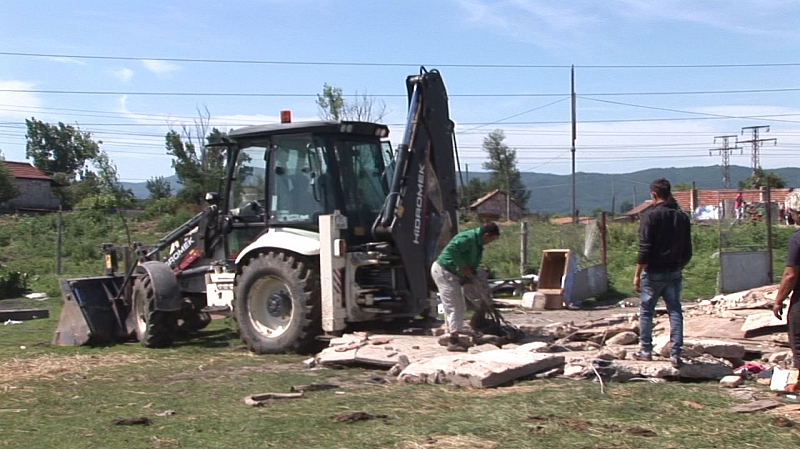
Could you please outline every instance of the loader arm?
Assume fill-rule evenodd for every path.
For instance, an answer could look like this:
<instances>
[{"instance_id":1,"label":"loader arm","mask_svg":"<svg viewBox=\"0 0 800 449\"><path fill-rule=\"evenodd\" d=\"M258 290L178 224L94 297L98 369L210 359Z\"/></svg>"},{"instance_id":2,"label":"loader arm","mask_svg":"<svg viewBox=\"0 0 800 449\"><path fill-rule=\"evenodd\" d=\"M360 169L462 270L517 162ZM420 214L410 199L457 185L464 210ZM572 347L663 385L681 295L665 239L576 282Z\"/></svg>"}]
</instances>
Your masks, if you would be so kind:
<instances>
[{"instance_id":1,"label":"loader arm","mask_svg":"<svg viewBox=\"0 0 800 449\"><path fill-rule=\"evenodd\" d=\"M374 229L375 233L388 233L400 253L410 284L411 293L416 300L429 298L430 266L447 243L457 231L457 219L456 214L458 202L453 136L454 126L449 116L448 98L443 81L437 70L426 71L423 67L418 75L408 77L406 82L409 100L408 116L403 139L397 149L395 170L386 202Z\"/></svg>"}]
</instances>

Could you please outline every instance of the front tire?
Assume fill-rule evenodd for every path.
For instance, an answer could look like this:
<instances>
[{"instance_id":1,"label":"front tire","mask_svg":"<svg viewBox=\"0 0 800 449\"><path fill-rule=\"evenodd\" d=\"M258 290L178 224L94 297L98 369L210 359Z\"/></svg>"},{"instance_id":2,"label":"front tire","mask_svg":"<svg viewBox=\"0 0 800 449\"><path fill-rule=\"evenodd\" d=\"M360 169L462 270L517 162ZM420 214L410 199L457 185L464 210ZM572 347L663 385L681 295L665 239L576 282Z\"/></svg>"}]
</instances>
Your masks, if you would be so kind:
<instances>
[{"instance_id":1,"label":"front tire","mask_svg":"<svg viewBox=\"0 0 800 449\"><path fill-rule=\"evenodd\" d=\"M177 329L177 312L161 311L155 309L155 290L149 275L145 274L138 278L135 282L133 290L133 310L135 322L134 324L137 338L143 346L152 348L167 347L173 343Z\"/></svg>"},{"instance_id":2,"label":"front tire","mask_svg":"<svg viewBox=\"0 0 800 449\"><path fill-rule=\"evenodd\" d=\"M321 309L318 271L305 262L283 253L270 252L253 258L244 266L237 280L234 303L234 314L238 323L241 337L251 351L260 354L271 354L288 352L303 353L311 351L318 346L316 337L321 331Z\"/></svg>"}]
</instances>

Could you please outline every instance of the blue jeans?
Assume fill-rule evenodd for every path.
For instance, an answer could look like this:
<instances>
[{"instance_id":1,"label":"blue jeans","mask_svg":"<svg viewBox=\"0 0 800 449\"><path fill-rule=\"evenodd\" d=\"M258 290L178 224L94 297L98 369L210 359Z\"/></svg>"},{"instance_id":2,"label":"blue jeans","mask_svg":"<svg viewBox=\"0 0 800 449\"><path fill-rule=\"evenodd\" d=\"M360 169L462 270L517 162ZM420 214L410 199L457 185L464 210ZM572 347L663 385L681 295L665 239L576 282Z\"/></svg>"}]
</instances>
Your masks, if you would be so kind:
<instances>
[{"instance_id":1,"label":"blue jeans","mask_svg":"<svg viewBox=\"0 0 800 449\"><path fill-rule=\"evenodd\" d=\"M680 356L683 343L683 319L681 303L682 281L682 274L681 270L670 272L650 273L645 270L641 277L640 312L640 341L641 351L648 354L652 354L652 339L653 319L658 298L663 297L669 314L670 328L670 340L672 344L670 352L671 356Z\"/></svg>"}]
</instances>

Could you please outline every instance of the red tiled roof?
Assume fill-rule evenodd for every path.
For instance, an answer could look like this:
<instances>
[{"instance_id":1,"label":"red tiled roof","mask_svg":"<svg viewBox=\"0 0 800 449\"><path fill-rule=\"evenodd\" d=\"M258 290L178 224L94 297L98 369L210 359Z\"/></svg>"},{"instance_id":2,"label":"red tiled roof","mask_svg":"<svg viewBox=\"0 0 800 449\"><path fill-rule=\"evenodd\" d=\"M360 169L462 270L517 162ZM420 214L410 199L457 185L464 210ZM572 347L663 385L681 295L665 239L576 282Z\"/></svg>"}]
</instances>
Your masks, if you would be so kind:
<instances>
[{"instance_id":1,"label":"red tiled roof","mask_svg":"<svg viewBox=\"0 0 800 449\"><path fill-rule=\"evenodd\" d=\"M734 200L740 189L716 189L714 190L697 190L698 202L694 207L705 206L715 206L724 200ZM763 201L762 197L766 195L759 189L741 189L744 202L749 203L757 203ZM691 191L674 191L673 196L683 210L688 210L691 202ZM771 201L781 203L784 201L789 192L788 188L775 188L770 191Z\"/></svg>"},{"instance_id":2,"label":"red tiled roof","mask_svg":"<svg viewBox=\"0 0 800 449\"><path fill-rule=\"evenodd\" d=\"M27 179L38 179L50 181L53 181L53 179L31 164L30 163L6 161L5 164L9 167L11 174L14 178Z\"/></svg>"}]
</instances>

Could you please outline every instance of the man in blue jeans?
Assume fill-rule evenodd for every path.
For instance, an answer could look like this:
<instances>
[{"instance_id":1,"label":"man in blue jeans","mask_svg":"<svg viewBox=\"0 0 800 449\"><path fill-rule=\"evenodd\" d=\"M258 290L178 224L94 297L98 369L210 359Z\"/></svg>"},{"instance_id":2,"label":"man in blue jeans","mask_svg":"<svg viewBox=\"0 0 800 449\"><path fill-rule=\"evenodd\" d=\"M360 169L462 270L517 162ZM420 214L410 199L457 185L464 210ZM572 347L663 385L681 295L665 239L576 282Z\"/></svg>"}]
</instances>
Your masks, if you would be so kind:
<instances>
[{"instance_id":1,"label":"man in blue jeans","mask_svg":"<svg viewBox=\"0 0 800 449\"><path fill-rule=\"evenodd\" d=\"M650 191L653 207L644 213L640 219L639 240L639 248L633 284L635 291L640 293L640 351L632 355L635 360L652 361L652 333L655 308L659 298L663 297L668 310L670 323L670 361L673 367L678 368L682 365L681 352L683 341L683 318L681 305L682 271L692 258L691 224L687 215L681 211L671 194L671 185L667 179L661 178L651 182Z\"/></svg>"}]
</instances>

